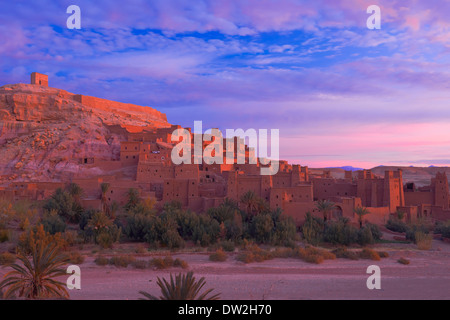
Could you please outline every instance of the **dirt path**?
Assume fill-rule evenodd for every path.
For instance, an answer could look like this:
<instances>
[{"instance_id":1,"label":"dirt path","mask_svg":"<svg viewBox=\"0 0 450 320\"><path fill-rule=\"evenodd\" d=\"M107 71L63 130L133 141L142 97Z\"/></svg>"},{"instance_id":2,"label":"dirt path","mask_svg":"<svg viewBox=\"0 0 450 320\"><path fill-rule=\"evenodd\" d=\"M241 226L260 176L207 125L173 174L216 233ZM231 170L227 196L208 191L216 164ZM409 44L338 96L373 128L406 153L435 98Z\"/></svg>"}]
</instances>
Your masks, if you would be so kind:
<instances>
[{"instance_id":1,"label":"dirt path","mask_svg":"<svg viewBox=\"0 0 450 320\"><path fill-rule=\"evenodd\" d=\"M419 251L412 245L391 244L383 245L382 250L387 251L390 256L380 261L360 260L354 261L342 259L328 260L319 265L311 264L295 259L275 259L258 263L244 264L238 261L231 255L226 262L210 262L207 254L177 254L172 256L189 262L189 270L193 270L197 277L205 277L207 283L205 288L215 288L215 292L221 292L221 299L233 300L246 299L264 299L268 300L283 299L293 300L306 299L450 299L450 245L439 241L433 241L433 249L429 251ZM71 299L138 299L141 289L157 296L160 291L156 284L157 276L169 277L170 273L183 272L179 267L166 270L140 270L129 267L125 269L112 266L96 266L93 257L88 257L81 266L81 290L70 290ZM378 265L381 269L381 290L368 290L365 284L369 276L366 272L368 265ZM403 265L396 262L401 256L411 260L410 265ZM0 277L6 272L7 268L0 268ZM151 259L148 257L139 259Z\"/></svg>"}]
</instances>

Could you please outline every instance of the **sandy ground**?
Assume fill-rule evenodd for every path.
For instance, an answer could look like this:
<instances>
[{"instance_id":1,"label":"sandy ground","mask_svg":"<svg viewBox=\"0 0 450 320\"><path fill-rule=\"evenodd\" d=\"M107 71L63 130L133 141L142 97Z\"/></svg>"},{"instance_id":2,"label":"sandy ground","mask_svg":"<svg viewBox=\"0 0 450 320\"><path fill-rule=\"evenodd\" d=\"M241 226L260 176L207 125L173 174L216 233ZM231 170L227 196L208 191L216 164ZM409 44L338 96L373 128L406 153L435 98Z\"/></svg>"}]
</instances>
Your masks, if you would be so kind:
<instances>
[{"instance_id":1,"label":"sandy ground","mask_svg":"<svg viewBox=\"0 0 450 320\"><path fill-rule=\"evenodd\" d=\"M297 259L275 259L258 263L245 264L235 260L235 254L231 254L226 262L211 262L207 253L189 253L171 254L175 258L181 258L189 263L189 270L193 271L197 278L205 277L207 283L205 288L215 288L215 292L221 292L221 299L231 300L252 299L258 300L349 299L450 299L450 244L435 240L431 251L420 251L410 244L386 244L378 248L388 252L390 256L379 261L361 260L353 261L344 259L328 260L319 265L310 264ZM139 291L146 291L156 296L161 292L156 284L157 276L169 277L170 273L176 273L184 271L178 267L165 270L140 270L129 267L125 269L112 266L97 266L94 262L94 257L87 257L84 263L80 265L81 271L81 290L70 290L71 299L101 299L114 300L137 299L141 297ZM369 276L366 272L368 265L378 265L381 269L381 290L369 290L365 284ZM403 265L396 262L401 256L411 260L410 265ZM0 277L9 269L0 268ZM148 260L152 257L139 257L138 259Z\"/></svg>"}]
</instances>

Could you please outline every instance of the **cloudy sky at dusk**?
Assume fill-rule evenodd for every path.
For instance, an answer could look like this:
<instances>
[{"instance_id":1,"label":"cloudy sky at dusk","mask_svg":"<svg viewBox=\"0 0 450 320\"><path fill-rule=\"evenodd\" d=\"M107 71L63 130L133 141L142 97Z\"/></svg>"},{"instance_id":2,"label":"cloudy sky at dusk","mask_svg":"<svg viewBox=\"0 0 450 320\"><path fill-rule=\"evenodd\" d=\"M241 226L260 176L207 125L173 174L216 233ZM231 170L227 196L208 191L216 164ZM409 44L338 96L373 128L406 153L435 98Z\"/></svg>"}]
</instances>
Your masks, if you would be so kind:
<instances>
[{"instance_id":1,"label":"cloudy sky at dusk","mask_svg":"<svg viewBox=\"0 0 450 320\"><path fill-rule=\"evenodd\" d=\"M3 3L0 12L0 85L27 82L32 71L48 74L51 86L82 94L154 107L167 114L169 122L192 128L194 120L202 120L205 128L217 127L223 130L230 128L280 129L280 157L294 163L316 167L349 165L368 168L379 165L450 165L450 3L445 0L426 1L412 0L319 0L313 1L291 0L213 0L55 1L10 1ZM382 30L370 30L366 27L367 7L373 4L381 6ZM70 30L66 28L67 8L71 3L81 7L81 30Z\"/></svg>"}]
</instances>

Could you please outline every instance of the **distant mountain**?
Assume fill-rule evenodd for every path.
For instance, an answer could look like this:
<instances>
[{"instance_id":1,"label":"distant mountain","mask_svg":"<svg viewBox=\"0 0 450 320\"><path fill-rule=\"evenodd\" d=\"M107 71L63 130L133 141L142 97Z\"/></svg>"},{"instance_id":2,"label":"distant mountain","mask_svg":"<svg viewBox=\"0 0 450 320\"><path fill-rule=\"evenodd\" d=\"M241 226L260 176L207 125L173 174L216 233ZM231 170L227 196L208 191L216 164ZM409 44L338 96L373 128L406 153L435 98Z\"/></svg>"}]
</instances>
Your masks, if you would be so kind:
<instances>
[{"instance_id":1,"label":"distant mountain","mask_svg":"<svg viewBox=\"0 0 450 320\"><path fill-rule=\"evenodd\" d=\"M351 166L343 166L341 167L334 167L324 168L327 169L340 169L348 171L355 171L364 170L363 168L359 168Z\"/></svg>"}]
</instances>

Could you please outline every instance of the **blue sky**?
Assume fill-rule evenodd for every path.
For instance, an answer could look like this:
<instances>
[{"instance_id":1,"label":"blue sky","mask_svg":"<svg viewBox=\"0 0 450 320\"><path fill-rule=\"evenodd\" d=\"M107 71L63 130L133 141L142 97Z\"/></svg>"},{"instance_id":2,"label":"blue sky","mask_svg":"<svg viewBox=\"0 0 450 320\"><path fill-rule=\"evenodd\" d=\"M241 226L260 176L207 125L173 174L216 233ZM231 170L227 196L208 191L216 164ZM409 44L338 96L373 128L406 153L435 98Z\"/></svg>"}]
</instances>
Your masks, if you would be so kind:
<instances>
[{"instance_id":1,"label":"blue sky","mask_svg":"<svg viewBox=\"0 0 450 320\"><path fill-rule=\"evenodd\" d=\"M312 167L349 165L360 167L372 167L378 165L450 165L449 89L450 9L449 1L378 1L350 0L330 1L272 0L188 1L184 0L138 1L18 1L3 3L0 17L0 85L29 81L29 73L35 71L49 74L51 86L78 93L154 107L167 114L169 122L192 128L194 120L203 120L203 128L217 127L223 130L230 128L280 129L280 158ZM381 7L382 26L380 30L368 30L366 8L373 3ZM68 30L66 7L76 3L81 9L81 30Z\"/></svg>"}]
</instances>

